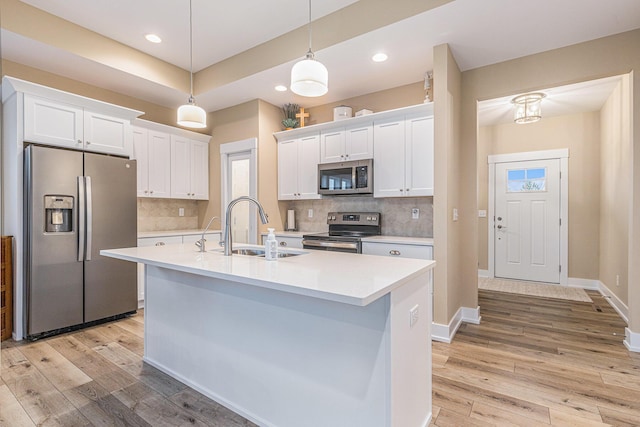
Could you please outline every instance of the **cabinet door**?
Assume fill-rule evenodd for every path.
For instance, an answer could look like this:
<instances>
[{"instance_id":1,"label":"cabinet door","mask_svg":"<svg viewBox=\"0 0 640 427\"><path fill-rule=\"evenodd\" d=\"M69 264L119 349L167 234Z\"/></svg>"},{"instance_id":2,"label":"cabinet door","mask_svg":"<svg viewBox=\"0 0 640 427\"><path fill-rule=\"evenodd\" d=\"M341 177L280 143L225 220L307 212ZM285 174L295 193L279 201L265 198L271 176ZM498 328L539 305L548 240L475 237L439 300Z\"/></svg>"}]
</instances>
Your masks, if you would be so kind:
<instances>
[{"instance_id":1,"label":"cabinet door","mask_svg":"<svg viewBox=\"0 0 640 427\"><path fill-rule=\"evenodd\" d=\"M320 158L320 139L318 135L315 135L302 138L298 141L298 159L297 164L298 198L303 199L319 199L318 188L318 165Z\"/></svg>"},{"instance_id":2,"label":"cabinet door","mask_svg":"<svg viewBox=\"0 0 640 427\"><path fill-rule=\"evenodd\" d=\"M80 107L53 102L44 99L24 94L24 141L33 142L69 148L82 149L84 140L83 133L83 111Z\"/></svg>"},{"instance_id":3,"label":"cabinet door","mask_svg":"<svg viewBox=\"0 0 640 427\"><path fill-rule=\"evenodd\" d=\"M196 141L192 140L190 153L191 159L191 197L200 200L209 200L209 160L208 143Z\"/></svg>"},{"instance_id":4,"label":"cabinet door","mask_svg":"<svg viewBox=\"0 0 640 427\"><path fill-rule=\"evenodd\" d=\"M298 139L283 141L278 143L278 200L291 200L297 198L298 188Z\"/></svg>"},{"instance_id":5,"label":"cabinet door","mask_svg":"<svg viewBox=\"0 0 640 427\"><path fill-rule=\"evenodd\" d=\"M405 191L405 122L403 120L385 121L374 124L374 197L400 197L404 195Z\"/></svg>"},{"instance_id":6,"label":"cabinet door","mask_svg":"<svg viewBox=\"0 0 640 427\"><path fill-rule=\"evenodd\" d=\"M345 147L348 160L356 160L373 158L373 126L370 122L368 125L346 128L345 133Z\"/></svg>"},{"instance_id":7,"label":"cabinet door","mask_svg":"<svg viewBox=\"0 0 640 427\"><path fill-rule=\"evenodd\" d=\"M190 140L186 138L173 135L171 137L171 197L185 199L190 198L191 188L191 175L190 170L191 166L190 147Z\"/></svg>"},{"instance_id":8,"label":"cabinet door","mask_svg":"<svg viewBox=\"0 0 640 427\"><path fill-rule=\"evenodd\" d=\"M321 163L325 163L338 162L347 160L345 149L345 135L344 128L336 131L331 131L321 134L321 141L320 145L321 155Z\"/></svg>"},{"instance_id":9,"label":"cabinet door","mask_svg":"<svg viewBox=\"0 0 640 427\"><path fill-rule=\"evenodd\" d=\"M91 112L85 110L84 115L84 131L85 149L90 151L125 156L131 156L131 134L130 123L126 120Z\"/></svg>"},{"instance_id":10,"label":"cabinet door","mask_svg":"<svg viewBox=\"0 0 640 427\"><path fill-rule=\"evenodd\" d=\"M137 166L137 197L145 197L149 195L149 169L148 164L149 164L148 141L148 130L143 128L135 127L132 128L133 138L133 153L132 158L136 160Z\"/></svg>"},{"instance_id":11,"label":"cabinet door","mask_svg":"<svg viewBox=\"0 0 640 427\"><path fill-rule=\"evenodd\" d=\"M405 196L432 196L434 187L434 152L433 117L421 117L417 118L407 118L406 123L406 134L405 187Z\"/></svg>"},{"instance_id":12,"label":"cabinet door","mask_svg":"<svg viewBox=\"0 0 640 427\"><path fill-rule=\"evenodd\" d=\"M405 258L410 258L432 260L433 247L424 245L397 244L372 242L363 242L362 247L363 254L385 256Z\"/></svg>"},{"instance_id":13,"label":"cabinet door","mask_svg":"<svg viewBox=\"0 0 640 427\"><path fill-rule=\"evenodd\" d=\"M149 177L148 179L149 185L147 197L163 198L167 198L171 197L171 149L170 136L164 133L155 131L148 131L148 171Z\"/></svg>"}]
</instances>

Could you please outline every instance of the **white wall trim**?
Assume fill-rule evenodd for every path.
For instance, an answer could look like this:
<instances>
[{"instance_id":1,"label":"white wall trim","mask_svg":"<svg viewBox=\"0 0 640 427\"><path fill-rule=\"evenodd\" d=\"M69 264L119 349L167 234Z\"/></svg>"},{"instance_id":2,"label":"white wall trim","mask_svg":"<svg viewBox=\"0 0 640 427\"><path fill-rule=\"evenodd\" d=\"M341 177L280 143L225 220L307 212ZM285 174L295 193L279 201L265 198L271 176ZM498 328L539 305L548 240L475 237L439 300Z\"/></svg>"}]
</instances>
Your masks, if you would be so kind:
<instances>
[{"instance_id":1,"label":"white wall trim","mask_svg":"<svg viewBox=\"0 0 640 427\"><path fill-rule=\"evenodd\" d=\"M603 283L598 280L599 286L598 290L625 322L628 326L629 322L629 310L627 305L617 296Z\"/></svg>"},{"instance_id":2,"label":"white wall trim","mask_svg":"<svg viewBox=\"0 0 640 427\"><path fill-rule=\"evenodd\" d=\"M560 217L562 225L560 228L559 257L561 268L559 280L561 285L566 286L568 283L568 232L569 226L568 205L569 201L568 192L568 166L569 149L546 150L514 153L494 155L488 155L489 170L487 186L488 190L488 215L487 219L488 235L488 277L495 277L495 246L494 242L495 236L495 184L495 167L496 163L556 159L560 160L560 168L561 176L565 178L560 180Z\"/></svg>"},{"instance_id":3,"label":"white wall trim","mask_svg":"<svg viewBox=\"0 0 640 427\"><path fill-rule=\"evenodd\" d=\"M256 137L252 138L226 143L220 145L220 160L221 182L221 210L220 219L221 229L225 230L225 214L226 208L230 201L228 176L229 172L228 168L229 160L229 156L237 153L250 152L250 197L257 199L258 155L258 141ZM258 242L257 229L257 213L254 205L250 204L250 215L249 242L254 244Z\"/></svg>"},{"instance_id":4,"label":"white wall trim","mask_svg":"<svg viewBox=\"0 0 640 427\"><path fill-rule=\"evenodd\" d=\"M476 324L480 324L481 317L480 316L480 308L479 306L475 308L460 307L449 323L446 325L432 322L432 340L447 343L451 343L457 331L463 322Z\"/></svg>"},{"instance_id":5,"label":"white wall trim","mask_svg":"<svg viewBox=\"0 0 640 427\"><path fill-rule=\"evenodd\" d=\"M600 291L601 281L593 279L586 279L569 277L568 280L568 286L571 287L584 289L589 290L593 290Z\"/></svg>"},{"instance_id":6,"label":"white wall trim","mask_svg":"<svg viewBox=\"0 0 640 427\"><path fill-rule=\"evenodd\" d=\"M481 277L486 278L491 277L489 271L490 270L484 270L478 269L478 277Z\"/></svg>"},{"instance_id":7,"label":"white wall trim","mask_svg":"<svg viewBox=\"0 0 640 427\"><path fill-rule=\"evenodd\" d=\"M633 332L629 328L625 328L625 337L624 344L629 351L636 352L640 352L640 333Z\"/></svg>"}]
</instances>

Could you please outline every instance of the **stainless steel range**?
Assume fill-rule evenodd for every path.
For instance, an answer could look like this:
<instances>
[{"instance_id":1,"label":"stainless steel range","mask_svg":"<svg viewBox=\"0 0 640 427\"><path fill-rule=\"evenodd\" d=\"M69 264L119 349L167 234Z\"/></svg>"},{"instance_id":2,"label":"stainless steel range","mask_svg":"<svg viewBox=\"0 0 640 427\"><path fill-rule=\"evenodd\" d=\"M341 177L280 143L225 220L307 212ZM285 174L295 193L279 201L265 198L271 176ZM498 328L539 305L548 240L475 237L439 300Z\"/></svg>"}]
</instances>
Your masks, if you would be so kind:
<instances>
[{"instance_id":1,"label":"stainless steel range","mask_svg":"<svg viewBox=\"0 0 640 427\"><path fill-rule=\"evenodd\" d=\"M372 236L381 234L381 214L377 212L329 212L327 218L327 223L329 226L329 231L325 233L320 233L303 235L303 249L309 249L356 253L362 253L362 237Z\"/></svg>"}]
</instances>

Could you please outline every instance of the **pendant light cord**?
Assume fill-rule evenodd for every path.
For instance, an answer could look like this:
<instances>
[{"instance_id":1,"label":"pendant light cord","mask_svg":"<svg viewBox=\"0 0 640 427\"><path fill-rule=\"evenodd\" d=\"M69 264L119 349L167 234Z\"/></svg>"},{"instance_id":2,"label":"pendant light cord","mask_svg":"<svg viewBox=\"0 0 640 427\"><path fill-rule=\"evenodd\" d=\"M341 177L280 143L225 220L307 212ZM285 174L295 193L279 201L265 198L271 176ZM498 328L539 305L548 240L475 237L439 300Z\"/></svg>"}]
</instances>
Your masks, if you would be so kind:
<instances>
[{"instance_id":1,"label":"pendant light cord","mask_svg":"<svg viewBox=\"0 0 640 427\"><path fill-rule=\"evenodd\" d=\"M312 49L312 26L311 21L312 23L311 12L311 0L309 0L309 14L308 27L309 45L309 49L307 55L308 58L313 58L314 55Z\"/></svg>"},{"instance_id":2,"label":"pendant light cord","mask_svg":"<svg viewBox=\"0 0 640 427\"><path fill-rule=\"evenodd\" d=\"M193 59L192 61L193 55L193 41L192 18L192 0L189 0L189 11L190 41L190 101L194 100L193 99Z\"/></svg>"}]
</instances>

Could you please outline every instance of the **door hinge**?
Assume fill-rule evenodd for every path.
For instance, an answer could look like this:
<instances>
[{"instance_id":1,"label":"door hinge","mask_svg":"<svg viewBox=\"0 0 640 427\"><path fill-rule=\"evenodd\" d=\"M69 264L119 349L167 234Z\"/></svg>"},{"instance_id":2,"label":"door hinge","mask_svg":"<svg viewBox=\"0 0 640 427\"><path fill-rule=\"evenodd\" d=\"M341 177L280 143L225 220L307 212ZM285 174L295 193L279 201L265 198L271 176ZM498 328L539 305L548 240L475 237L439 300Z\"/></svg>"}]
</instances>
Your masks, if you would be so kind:
<instances>
[{"instance_id":1,"label":"door hinge","mask_svg":"<svg viewBox=\"0 0 640 427\"><path fill-rule=\"evenodd\" d=\"M562 221L560 217L559 221L559 225L562 226Z\"/></svg>"},{"instance_id":2,"label":"door hinge","mask_svg":"<svg viewBox=\"0 0 640 427\"><path fill-rule=\"evenodd\" d=\"M559 265L559 272L561 272L561 265Z\"/></svg>"}]
</instances>

